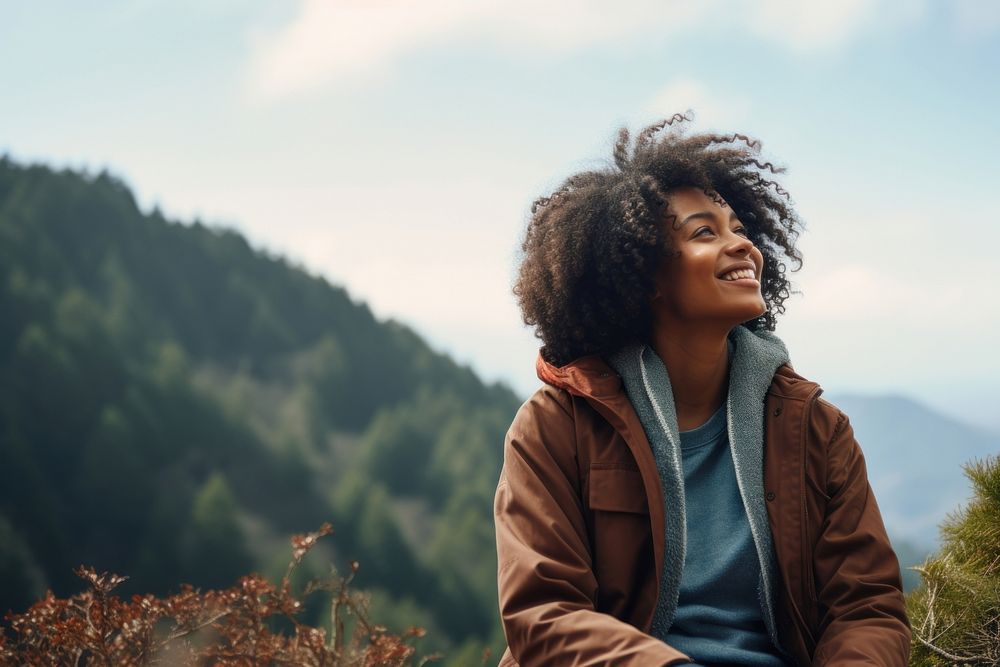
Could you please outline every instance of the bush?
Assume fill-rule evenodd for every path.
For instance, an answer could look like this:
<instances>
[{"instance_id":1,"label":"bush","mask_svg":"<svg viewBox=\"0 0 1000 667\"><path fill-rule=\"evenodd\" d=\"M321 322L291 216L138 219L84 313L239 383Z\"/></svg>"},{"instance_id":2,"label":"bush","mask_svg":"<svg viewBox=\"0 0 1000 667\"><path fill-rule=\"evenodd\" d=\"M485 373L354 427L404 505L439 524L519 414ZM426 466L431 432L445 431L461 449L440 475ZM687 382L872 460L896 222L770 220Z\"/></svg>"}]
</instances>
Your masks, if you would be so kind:
<instances>
[{"instance_id":1,"label":"bush","mask_svg":"<svg viewBox=\"0 0 1000 667\"><path fill-rule=\"evenodd\" d=\"M967 506L949 515L941 525L942 546L939 552L914 569L921 573L924 583L907 597L908 611L913 629L911 665L950 665L959 664L1000 665L1000 456L966 464L963 469L973 484L973 498Z\"/></svg>"},{"instance_id":2,"label":"bush","mask_svg":"<svg viewBox=\"0 0 1000 667\"><path fill-rule=\"evenodd\" d=\"M333 531L326 523L316 532L292 537L292 558L280 583L276 585L256 574L244 576L231 589L199 591L185 584L180 593L163 599L150 595L136 595L125 602L112 593L115 587L127 578L80 566L76 573L88 582L90 589L67 599L58 599L50 592L22 614L8 613L5 619L9 627L0 626L0 665L53 664L126 666L156 664L221 665L293 664L338 667L401 666L410 664L416 649L406 641L426 634L421 627L410 627L398 637L368 619L369 595L348 588L360 565L352 560L350 575L341 578L334 569L327 578L310 581L298 597L292 592L290 582L292 573L319 538ZM298 621L304 599L320 590L330 594L330 629L312 627ZM436 654L422 658L420 665L443 657ZM353 616L353 627L348 636L346 615Z\"/></svg>"}]
</instances>

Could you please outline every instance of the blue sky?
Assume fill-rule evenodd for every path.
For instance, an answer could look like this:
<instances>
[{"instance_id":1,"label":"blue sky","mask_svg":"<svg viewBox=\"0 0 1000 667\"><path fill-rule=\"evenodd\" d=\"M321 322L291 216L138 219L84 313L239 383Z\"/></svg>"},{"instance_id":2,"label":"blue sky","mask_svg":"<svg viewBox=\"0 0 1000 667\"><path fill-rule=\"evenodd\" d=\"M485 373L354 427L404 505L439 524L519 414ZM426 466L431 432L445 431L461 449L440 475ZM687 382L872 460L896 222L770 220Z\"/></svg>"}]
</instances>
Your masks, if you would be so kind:
<instances>
[{"instance_id":1,"label":"blue sky","mask_svg":"<svg viewBox=\"0 0 1000 667\"><path fill-rule=\"evenodd\" d=\"M798 290L776 332L787 342L795 368L832 392L901 392L955 416L1000 429L993 393L1000 368L996 344L1000 313L995 281L1000 234L991 197L1000 183L1000 133L993 118L1000 105L1000 4L973 1L853 0L822 4L781 1L636 2L485 0L241 2L2 2L0 6L0 150L20 160L116 172L134 187L144 209L158 204L170 217L236 227L258 247L279 251L369 303L379 316L399 318L488 379L504 379L524 396L538 385L533 368L537 342L521 323L510 289L529 204L575 170L607 162L618 126L636 127L690 107L697 116L691 130L742 131L762 139L765 156L790 168L785 182L808 229L800 242L806 264L791 277Z\"/></svg>"}]
</instances>

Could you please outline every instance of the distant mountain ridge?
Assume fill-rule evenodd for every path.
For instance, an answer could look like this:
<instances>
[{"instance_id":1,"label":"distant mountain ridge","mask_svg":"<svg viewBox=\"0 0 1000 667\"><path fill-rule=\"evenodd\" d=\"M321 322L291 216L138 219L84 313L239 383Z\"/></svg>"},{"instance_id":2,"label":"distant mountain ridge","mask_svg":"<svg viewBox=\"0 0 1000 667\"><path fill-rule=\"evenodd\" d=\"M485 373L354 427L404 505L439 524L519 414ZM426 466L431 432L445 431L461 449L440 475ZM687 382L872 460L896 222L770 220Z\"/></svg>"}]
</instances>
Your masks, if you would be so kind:
<instances>
[{"instance_id":1,"label":"distant mountain ridge","mask_svg":"<svg viewBox=\"0 0 1000 667\"><path fill-rule=\"evenodd\" d=\"M898 395L875 396L843 393L823 394L825 398L839 407L848 415L867 462L869 478L888 529L893 537L908 540L921 545L936 546L938 542L938 525L945 516L971 497L971 487L961 468L965 462L1000 452L1000 435L979 427L963 423L913 399Z\"/></svg>"}]
</instances>

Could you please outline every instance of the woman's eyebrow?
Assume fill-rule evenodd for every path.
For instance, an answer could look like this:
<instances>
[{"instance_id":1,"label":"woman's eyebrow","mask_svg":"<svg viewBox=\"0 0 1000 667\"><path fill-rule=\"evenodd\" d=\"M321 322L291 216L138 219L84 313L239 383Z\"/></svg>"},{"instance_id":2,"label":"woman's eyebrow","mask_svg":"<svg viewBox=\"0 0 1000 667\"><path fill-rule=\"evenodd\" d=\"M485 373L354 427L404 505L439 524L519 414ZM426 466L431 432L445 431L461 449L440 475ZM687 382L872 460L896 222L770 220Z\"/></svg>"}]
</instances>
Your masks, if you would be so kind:
<instances>
[{"instance_id":1,"label":"woman's eyebrow","mask_svg":"<svg viewBox=\"0 0 1000 667\"><path fill-rule=\"evenodd\" d=\"M709 211L701 211L690 214L683 220L678 228L682 227L690 221L694 219L698 219L715 220L715 216ZM738 219L736 212L731 210L729 218L730 223Z\"/></svg>"}]
</instances>

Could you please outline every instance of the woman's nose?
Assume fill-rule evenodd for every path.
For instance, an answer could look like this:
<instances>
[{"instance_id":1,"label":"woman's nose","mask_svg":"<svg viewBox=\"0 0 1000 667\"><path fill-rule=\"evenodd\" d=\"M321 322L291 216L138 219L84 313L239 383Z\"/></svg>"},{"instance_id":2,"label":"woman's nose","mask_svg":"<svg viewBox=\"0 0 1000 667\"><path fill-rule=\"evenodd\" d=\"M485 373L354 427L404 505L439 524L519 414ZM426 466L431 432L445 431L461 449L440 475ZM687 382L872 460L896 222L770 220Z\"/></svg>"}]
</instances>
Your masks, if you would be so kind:
<instances>
[{"instance_id":1,"label":"woman's nose","mask_svg":"<svg viewBox=\"0 0 1000 667\"><path fill-rule=\"evenodd\" d=\"M731 245L728 250L732 254L749 254L754 246L754 245L750 239L745 237L739 236L736 242Z\"/></svg>"}]
</instances>

